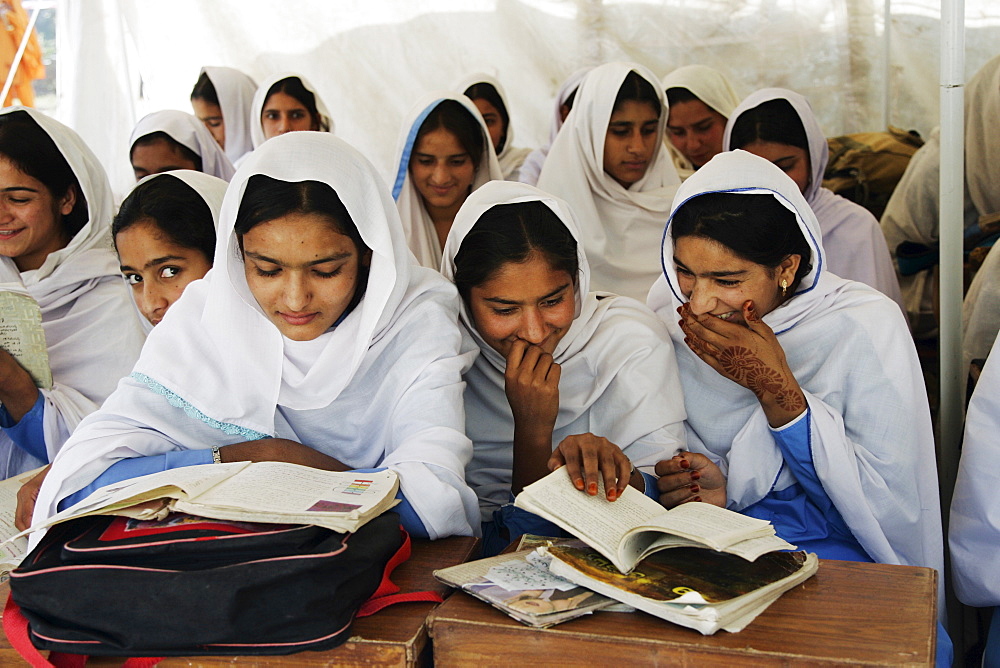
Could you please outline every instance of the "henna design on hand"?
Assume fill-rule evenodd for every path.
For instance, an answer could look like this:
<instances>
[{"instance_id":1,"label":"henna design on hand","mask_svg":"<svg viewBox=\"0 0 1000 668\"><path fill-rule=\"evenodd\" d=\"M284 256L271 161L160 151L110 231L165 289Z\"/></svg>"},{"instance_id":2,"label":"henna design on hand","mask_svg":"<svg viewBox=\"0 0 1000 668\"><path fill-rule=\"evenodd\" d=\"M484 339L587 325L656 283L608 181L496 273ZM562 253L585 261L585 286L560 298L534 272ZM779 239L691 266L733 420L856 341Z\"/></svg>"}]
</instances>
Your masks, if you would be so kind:
<instances>
[{"instance_id":1,"label":"henna design on hand","mask_svg":"<svg viewBox=\"0 0 1000 668\"><path fill-rule=\"evenodd\" d=\"M786 390L779 392L776 396L776 402L782 409L791 412L800 412L805 406L805 402L804 398L800 392Z\"/></svg>"},{"instance_id":2,"label":"henna design on hand","mask_svg":"<svg viewBox=\"0 0 1000 668\"><path fill-rule=\"evenodd\" d=\"M761 366L748 370L746 380L747 386L756 396L760 397L768 393L777 395L784 384L784 379L780 373L774 370L761 365Z\"/></svg>"},{"instance_id":3,"label":"henna design on hand","mask_svg":"<svg viewBox=\"0 0 1000 668\"><path fill-rule=\"evenodd\" d=\"M752 351L748 348L740 346L732 346L723 350L719 357L719 362L722 367L733 379L742 384L745 379L748 372L753 368L761 366L760 360L753 355Z\"/></svg>"}]
</instances>

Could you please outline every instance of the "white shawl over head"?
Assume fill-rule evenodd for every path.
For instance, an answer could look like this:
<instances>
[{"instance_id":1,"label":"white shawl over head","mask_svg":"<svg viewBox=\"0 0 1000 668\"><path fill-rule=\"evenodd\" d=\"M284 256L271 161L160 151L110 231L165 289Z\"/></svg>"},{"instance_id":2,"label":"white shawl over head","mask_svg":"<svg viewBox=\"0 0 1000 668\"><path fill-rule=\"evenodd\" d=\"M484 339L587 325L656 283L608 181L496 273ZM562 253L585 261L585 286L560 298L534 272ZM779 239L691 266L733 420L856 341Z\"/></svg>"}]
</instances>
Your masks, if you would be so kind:
<instances>
[{"instance_id":1,"label":"white shawl over head","mask_svg":"<svg viewBox=\"0 0 1000 668\"><path fill-rule=\"evenodd\" d=\"M144 136L157 132L163 132L179 143L192 151L200 157L202 162L202 172L229 182L235 172L233 164L201 121L189 113L175 110L164 110L151 113L141 119L133 129L129 142L130 147L134 146L135 142Z\"/></svg>"},{"instance_id":2,"label":"white shawl over head","mask_svg":"<svg viewBox=\"0 0 1000 668\"><path fill-rule=\"evenodd\" d=\"M806 98L796 92L779 88L767 88L752 93L732 112L725 129L724 150L730 150L733 127L742 114L772 100L785 100L792 106L804 128L808 146L810 181L803 195L817 217L822 232L823 246L827 255L827 270L841 277L867 284L893 299L903 309L902 297L892 260L883 234L877 220L867 209L836 194L821 185L829 158L828 142Z\"/></svg>"},{"instance_id":3,"label":"white shawl over head","mask_svg":"<svg viewBox=\"0 0 1000 668\"><path fill-rule=\"evenodd\" d=\"M64 248L50 253L38 269L19 273L12 258L0 257L0 282L24 288L39 303L54 382L52 389L41 391L46 401L43 425L48 456L51 460L80 420L95 409L112 391L120 378L128 373L142 346L143 336L139 320L120 274L117 260L111 246L110 225L113 213L113 196L105 173L96 156L74 131L42 113L30 108L11 107L1 110L0 114L26 112L53 141L73 171L87 204L88 221ZM15 445L6 435L0 435L0 478L5 478L43 464Z\"/></svg>"},{"instance_id":4,"label":"white shawl over head","mask_svg":"<svg viewBox=\"0 0 1000 668\"><path fill-rule=\"evenodd\" d=\"M252 101L250 115L250 129L253 147L259 147L265 140L261 118L269 89L280 81L289 78L297 78L302 84L305 89L312 93L315 99L316 108L320 116L321 126L325 124L327 132L334 133L335 125L329 111L317 90L305 77L299 74L288 72L284 72L265 79L258 87Z\"/></svg>"},{"instance_id":5,"label":"white shawl over head","mask_svg":"<svg viewBox=\"0 0 1000 668\"><path fill-rule=\"evenodd\" d=\"M543 165L551 146L563 124L562 109L570 95L576 92L583 78L593 69L588 67L576 70L561 85L554 99L554 111L551 119L548 143L533 151L528 155L521 167L519 175L519 181L531 185L536 185Z\"/></svg>"},{"instance_id":6,"label":"white shawl over head","mask_svg":"<svg viewBox=\"0 0 1000 668\"><path fill-rule=\"evenodd\" d=\"M457 92L462 93L470 87L479 83L485 83L493 86L496 90L506 111L508 118L505 141L502 149L497 156L500 168L506 180L518 181L519 171L526 158L532 151L528 148L520 148L514 147L514 136L511 109L504 89L496 77L487 73L477 72L460 80L455 87Z\"/></svg>"},{"instance_id":7,"label":"white shawl over head","mask_svg":"<svg viewBox=\"0 0 1000 668\"><path fill-rule=\"evenodd\" d=\"M632 299L589 291L590 272L577 224L567 203L528 185L497 181L485 185L468 198L457 216L446 243L441 273L454 281L454 259L467 235L486 211L500 204L541 201L557 215L578 243L579 276L575 277L576 318L554 351L554 360L560 365L559 410L553 434L553 449L567 436L590 432L604 437L620 446L636 466L646 466L671 457L683 444L684 409L676 363L666 329L649 309ZM474 443L473 459L466 477L479 496L484 521L489 521L493 510L507 502L511 486L514 421L504 388L505 358L482 339L464 302L459 315L467 338L472 338L482 351L466 377L465 402L468 434Z\"/></svg>"},{"instance_id":8,"label":"white shawl over head","mask_svg":"<svg viewBox=\"0 0 1000 668\"><path fill-rule=\"evenodd\" d=\"M864 549L877 562L942 567L942 541L932 427L920 367L903 316L888 298L870 287L827 273L818 222L793 181L768 161L743 151L733 151L716 156L680 187L671 215L691 198L714 192L770 195L794 213L813 254L812 266L790 299L762 319L776 333L790 367L806 397L810 411L812 460L823 487ZM687 411L689 449L710 455L728 474L729 507L740 510L795 482L773 438L761 406L749 390L722 376L694 355L683 341L675 308L687 301L678 286L669 221L662 245L664 275L650 293L649 304L670 328L680 369Z\"/></svg>"},{"instance_id":9,"label":"white shawl over head","mask_svg":"<svg viewBox=\"0 0 1000 668\"><path fill-rule=\"evenodd\" d=\"M256 83L245 73L230 67L203 67L200 72L207 75L215 90L223 116L225 131L225 153L233 164L247 153L253 150L251 134L251 106L257 87Z\"/></svg>"},{"instance_id":10,"label":"white shawl over head","mask_svg":"<svg viewBox=\"0 0 1000 668\"><path fill-rule=\"evenodd\" d=\"M955 587L958 598L967 605L979 607L1000 606L1000 578L997 573L996 556L1000 547L1000 497L996 494L1000 486L1000 441L996 438L1000 428L1000 351L995 344L972 395L967 414L962 453L951 508L949 538Z\"/></svg>"},{"instance_id":11,"label":"white shawl over head","mask_svg":"<svg viewBox=\"0 0 1000 668\"><path fill-rule=\"evenodd\" d=\"M590 72L579 87L572 112L553 143L539 179L538 187L572 203L580 224L581 235L591 267L593 288L643 300L659 273L659 260L656 253L671 200L680 181L662 146L667 110L659 81L645 67L632 63L617 62L600 66ZM604 145L615 99L626 76L633 71L649 82L657 92L661 107L655 150L644 177L626 189L604 171Z\"/></svg>"},{"instance_id":12,"label":"white shawl over head","mask_svg":"<svg viewBox=\"0 0 1000 668\"><path fill-rule=\"evenodd\" d=\"M373 167L359 152L330 134L304 131L277 136L254 151L237 172L224 200L213 270L203 280L192 283L151 334L133 373L98 412L77 431L54 466L39 496L35 519L52 513L58 500L88 484L117 459L233 443L277 434L303 442L355 468L388 467L399 473L403 489L431 537L471 532L476 503L462 476L472 445L462 432L461 375L472 362L472 350L460 354L456 289L436 272L413 265L389 191ZM249 289L234 224L249 178L260 173L288 183L312 180L327 184L337 193L372 253L365 297L338 325L311 341L297 342L285 338L263 312Z\"/></svg>"},{"instance_id":13,"label":"white shawl over head","mask_svg":"<svg viewBox=\"0 0 1000 668\"><path fill-rule=\"evenodd\" d=\"M190 170L174 170L146 176L135 185L129 194L142 185L154 179L167 175L177 178L193 189L202 199L210 209L214 226L218 234L221 207L228 185L226 181L201 172ZM135 306L143 329L148 334L153 327Z\"/></svg>"},{"instance_id":14,"label":"white shawl over head","mask_svg":"<svg viewBox=\"0 0 1000 668\"><path fill-rule=\"evenodd\" d=\"M740 98L726 76L719 71L707 66L695 64L677 68L665 76L662 81L664 91L674 88L682 88L691 92L708 107L724 116L727 120L731 118L734 110L739 104ZM696 170L687 158L676 149L668 135L666 142L676 169L685 179Z\"/></svg>"},{"instance_id":15,"label":"white shawl over head","mask_svg":"<svg viewBox=\"0 0 1000 668\"><path fill-rule=\"evenodd\" d=\"M504 179L487 129L480 113L471 100L462 94L446 92L436 92L424 96L412 107L403 124L396 154L398 158L394 164L392 193L397 205L409 247L422 266L438 269L441 263L441 249L437 232L424 205L423 199L410 176L409 165L418 132L426 117L444 100L455 100L462 104L482 127L483 152L479 163L476 167L472 187L473 191L490 181Z\"/></svg>"}]
</instances>

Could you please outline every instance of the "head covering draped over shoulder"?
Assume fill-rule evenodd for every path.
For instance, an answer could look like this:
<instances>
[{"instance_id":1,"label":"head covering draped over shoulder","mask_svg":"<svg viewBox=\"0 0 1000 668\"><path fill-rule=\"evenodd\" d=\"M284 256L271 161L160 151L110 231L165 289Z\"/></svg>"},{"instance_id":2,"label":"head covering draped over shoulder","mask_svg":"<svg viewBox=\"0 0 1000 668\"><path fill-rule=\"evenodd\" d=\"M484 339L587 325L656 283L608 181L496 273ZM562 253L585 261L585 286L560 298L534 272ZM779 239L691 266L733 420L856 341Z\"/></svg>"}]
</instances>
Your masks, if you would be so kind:
<instances>
[{"instance_id":1,"label":"head covering draped over shoulder","mask_svg":"<svg viewBox=\"0 0 1000 668\"><path fill-rule=\"evenodd\" d=\"M525 184L497 181L488 183L471 195L458 213L445 246L441 273L454 281L456 254L480 218L495 205L539 201L552 210L577 242L579 273L574 279L575 319L553 352L554 361L560 365L559 410L553 434L553 449L567 436L591 432L620 446L636 466L650 465L672 456L683 443L683 404L675 358L664 327L647 307L629 298L590 292L590 271L575 217L566 202ZM477 343L481 353L466 376L465 400L467 432L474 445L473 461L467 469L467 479L480 498L483 521L490 521L492 511L508 501L511 485L514 419L504 389L505 357L483 341L466 304L462 303L459 315L465 336Z\"/></svg>"},{"instance_id":2,"label":"head covering draped over shoulder","mask_svg":"<svg viewBox=\"0 0 1000 668\"><path fill-rule=\"evenodd\" d=\"M527 157L531 153L531 149L514 147L514 135L511 109L504 89L496 77L486 73L478 72L464 78L455 86L456 92L462 93L470 87L476 84L483 83L488 84L495 89L504 107L508 118L503 147L497 155L498 162L505 179L514 181L518 180L519 169Z\"/></svg>"},{"instance_id":3,"label":"head covering draped over shoulder","mask_svg":"<svg viewBox=\"0 0 1000 668\"><path fill-rule=\"evenodd\" d=\"M662 81L664 91L674 88L682 88L688 90L707 106L727 119L731 118L740 101L740 97L724 74L717 70L708 66L696 64L677 68L665 76ZM676 169L683 179L685 179L696 170L688 159L674 147L668 136L666 142Z\"/></svg>"},{"instance_id":4,"label":"head covering draped over shoulder","mask_svg":"<svg viewBox=\"0 0 1000 668\"><path fill-rule=\"evenodd\" d=\"M231 179L235 171L232 163L201 121L189 113L175 110L164 110L151 113L141 119L134 128L129 141L130 147L134 146L136 141L147 135L157 132L163 132L177 142L191 150L202 159L202 172L227 181Z\"/></svg>"},{"instance_id":5,"label":"head covering draped over shoulder","mask_svg":"<svg viewBox=\"0 0 1000 668\"><path fill-rule=\"evenodd\" d=\"M767 102L784 99L793 109L803 126L806 135L810 181L803 195L816 216L822 232L823 244L828 260L827 270L841 277L870 285L895 301L903 309L902 295L886 242L877 220L867 209L836 194L821 185L829 158L828 142L806 98L793 91L780 88L767 88L752 93L732 112L725 129L724 150L733 150L731 139L734 126L743 114Z\"/></svg>"},{"instance_id":6,"label":"head covering draped over shoulder","mask_svg":"<svg viewBox=\"0 0 1000 668\"><path fill-rule=\"evenodd\" d=\"M345 142L327 133L305 131L283 134L264 143L249 156L235 176L224 198L213 269L203 280L192 283L151 334L133 373L95 416L76 431L41 490L35 517L51 513L59 499L87 485L119 458L161 454L178 449L198 449L279 435L297 440L356 468L386 467L398 472L403 490L432 538L470 531L475 499L464 483L463 470L471 454L471 444L462 432L461 375L471 362L471 351L459 351L456 290L436 272L416 266L407 248L394 203L372 164ZM249 180L257 174L290 183L315 181L333 188L372 254L363 298L337 325L310 341L293 341L283 336L260 307L248 285L235 223Z\"/></svg>"},{"instance_id":7,"label":"head covering draped over shoulder","mask_svg":"<svg viewBox=\"0 0 1000 668\"><path fill-rule=\"evenodd\" d=\"M572 112L553 143L539 179L538 187L572 203L580 224L581 235L592 270L594 288L643 300L659 273L659 261L653 249L658 247L672 197L680 180L662 146L667 112L660 83L649 70L637 64L617 62L597 67L588 74L578 89ZM630 72L635 72L654 87L661 105L655 150L643 178L626 189L604 171L604 146L615 99L623 82Z\"/></svg>"},{"instance_id":8,"label":"head covering draped over shoulder","mask_svg":"<svg viewBox=\"0 0 1000 668\"><path fill-rule=\"evenodd\" d=\"M863 284L842 279L828 272L817 219L792 180L768 161L740 150L717 155L682 185L675 200L662 245L663 276L650 293L649 304L669 327L677 355L686 401L689 449L709 455L728 474L727 489L730 507L739 511L796 482L783 459L759 402L750 391L722 376L690 351L677 324L676 307L687 301L678 284L670 226L677 210L692 199L711 192L770 195L793 214L812 252L811 266L791 298L762 318L776 334L791 370L807 398L813 463L824 488L856 538L870 556L878 562L942 567L942 542L932 428L919 363L903 316L887 297Z\"/></svg>"},{"instance_id":9,"label":"head covering draped over shoulder","mask_svg":"<svg viewBox=\"0 0 1000 668\"><path fill-rule=\"evenodd\" d=\"M472 186L473 191L490 181L504 178L483 118L471 100L462 94L447 92L436 92L425 95L411 108L403 124L396 151L397 159L394 165L392 194L395 198L408 244L420 265L438 270L441 263L441 250L439 238L419 192L410 175L409 167L417 136L421 126L429 114L444 100L454 100L463 105L481 127L483 147L482 156L475 170Z\"/></svg>"},{"instance_id":10,"label":"head covering draped over shoulder","mask_svg":"<svg viewBox=\"0 0 1000 668\"><path fill-rule=\"evenodd\" d=\"M233 164L247 153L253 150L251 134L252 120L251 111L252 103L257 87L256 83L246 74L236 69L228 67L203 67L200 72L207 76L215 89L225 126L225 153Z\"/></svg>"},{"instance_id":11,"label":"head covering draped over shoulder","mask_svg":"<svg viewBox=\"0 0 1000 668\"><path fill-rule=\"evenodd\" d=\"M251 109L250 131L254 148L259 147L265 140L262 124L262 115L268 92L272 86L286 79L293 78L298 79L302 84L304 88L313 94L317 111L320 117L321 131L334 133L335 125L328 109L315 87L302 75L290 72L284 72L265 79L259 86L254 94Z\"/></svg>"},{"instance_id":12,"label":"head covering draped over shoulder","mask_svg":"<svg viewBox=\"0 0 1000 668\"><path fill-rule=\"evenodd\" d=\"M550 125L549 136L547 144L531 152L521 167L518 181L534 186L537 182L542 168L551 146L563 124L562 109L571 95L576 92L583 79L593 68L587 67L574 71L560 86L554 99L554 110Z\"/></svg>"},{"instance_id":13,"label":"head covering draped over shoulder","mask_svg":"<svg viewBox=\"0 0 1000 668\"><path fill-rule=\"evenodd\" d=\"M80 420L98 407L113 390L119 379L127 374L138 355L144 340L139 320L120 274L110 237L110 225L113 213L113 196L104 170L94 153L74 131L35 109L8 106L0 111L0 115L26 113L52 140L74 174L87 205L88 220L64 248L51 252L38 269L19 272L13 258L0 256L0 281L15 289L24 289L40 306L53 381L53 388L40 390L47 400L43 424L49 460L53 457ZM3 434L0 438L0 477L5 478L44 464L28 454Z\"/></svg>"},{"instance_id":14,"label":"head covering draped over shoulder","mask_svg":"<svg viewBox=\"0 0 1000 668\"><path fill-rule=\"evenodd\" d=\"M167 176L177 178L194 190L210 209L214 226L217 234L219 229L220 213L222 204L228 185L226 181L204 173L191 170L174 170L146 176L137 183L130 192L155 179ZM144 331L148 334L152 330L153 326L140 312L139 319Z\"/></svg>"}]
</instances>

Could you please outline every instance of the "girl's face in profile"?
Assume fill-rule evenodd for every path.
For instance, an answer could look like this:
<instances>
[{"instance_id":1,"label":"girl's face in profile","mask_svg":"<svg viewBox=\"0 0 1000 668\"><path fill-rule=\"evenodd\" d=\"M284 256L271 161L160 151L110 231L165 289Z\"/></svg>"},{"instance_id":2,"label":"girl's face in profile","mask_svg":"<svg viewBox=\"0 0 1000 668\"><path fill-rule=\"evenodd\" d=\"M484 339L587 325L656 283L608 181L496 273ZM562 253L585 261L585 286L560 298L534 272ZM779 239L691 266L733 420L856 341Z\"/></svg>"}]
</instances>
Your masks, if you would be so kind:
<instances>
[{"instance_id":1,"label":"girl's face in profile","mask_svg":"<svg viewBox=\"0 0 1000 668\"><path fill-rule=\"evenodd\" d=\"M293 213L256 225L242 237L242 244L246 279L250 290L264 313L286 338L297 341L313 340L330 329L350 305L358 285L361 268L370 265L371 251L360 257L352 238L337 231L333 220L322 214Z\"/></svg>"},{"instance_id":2,"label":"girl's face in profile","mask_svg":"<svg viewBox=\"0 0 1000 668\"><path fill-rule=\"evenodd\" d=\"M211 269L212 263L201 251L177 244L150 219L146 219L130 226L118 233L114 239L120 261L120 269L131 289L133 298L140 312L154 326L160 322L169 308L181 295L189 283L201 278Z\"/></svg>"},{"instance_id":3,"label":"girl's face in profile","mask_svg":"<svg viewBox=\"0 0 1000 668\"><path fill-rule=\"evenodd\" d=\"M791 286L800 261L800 255L790 255L778 267L773 269L741 258L726 246L714 240L697 236L684 236L674 242L674 259L679 287L695 315L709 314L724 320L743 323L743 304L748 300L752 301L761 318L782 303L781 280Z\"/></svg>"},{"instance_id":4,"label":"girl's face in profile","mask_svg":"<svg viewBox=\"0 0 1000 668\"><path fill-rule=\"evenodd\" d=\"M288 132L318 130L319 124L306 107L294 97L279 91L268 97L264 104L261 115L261 124L264 136L268 139Z\"/></svg>"},{"instance_id":5,"label":"girl's face in profile","mask_svg":"<svg viewBox=\"0 0 1000 668\"><path fill-rule=\"evenodd\" d=\"M788 144L758 140L742 148L747 151L770 161L782 170L796 183L800 192L804 194L810 183L811 178L810 169L810 159L808 154L804 149Z\"/></svg>"},{"instance_id":6,"label":"girl's face in profile","mask_svg":"<svg viewBox=\"0 0 1000 668\"><path fill-rule=\"evenodd\" d=\"M207 128L221 148L225 149L225 125L221 107L217 104L201 99L196 98L191 100L191 104L195 115Z\"/></svg>"},{"instance_id":7,"label":"girl's face in profile","mask_svg":"<svg viewBox=\"0 0 1000 668\"><path fill-rule=\"evenodd\" d=\"M603 163L604 171L626 189L643 178L651 162L660 138L658 133L659 113L652 104L643 101L625 100L611 115L605 138Z\"/></svg>"},{"instance_id":8,"label":"girl's face in profile","mask_svg":"<svg viewBox=\"0 0 1000 668\"><path fill-rule=\"evenodd\" d=\"M502 116L497 108L485 98L473 99L473 102L482 115L490 136L491 142L495 151L500 152L500 144L506 131Z\"/></svg>"},{"instance_id":9,"label":"girl's face in profile","mask_svg":"<svg viewBox=\"0 0 1000 668\"><path fill-rule=\"evenodd\" d=\"M470 289L469 306L476 329L488 345L506 357L514 343L520 339L539 347L545 352L552 354L560 340L564 337L575 317L575 287L573 279L567 272L554 269L547 258L535 252L524 263L509 262L503 265L485 282Z\"/></svg>"}]
</instances>

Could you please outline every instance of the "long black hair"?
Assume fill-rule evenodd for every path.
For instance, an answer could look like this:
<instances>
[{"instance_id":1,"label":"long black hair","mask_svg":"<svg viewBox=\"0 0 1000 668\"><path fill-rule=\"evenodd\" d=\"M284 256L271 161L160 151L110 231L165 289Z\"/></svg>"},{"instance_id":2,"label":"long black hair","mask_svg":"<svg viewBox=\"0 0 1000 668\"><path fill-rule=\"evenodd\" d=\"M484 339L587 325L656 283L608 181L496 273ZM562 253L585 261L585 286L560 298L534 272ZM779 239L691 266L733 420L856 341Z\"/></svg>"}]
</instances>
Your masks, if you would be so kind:
<instances>
[{"instance_id":1,"label":"long black hair","mask_svg":"<svg viewBox=\"0 0 1000 668\"><path fill-rule=\"evenodd\" d=\"M463 149L468 153L472 160L474 166L478 167L484 152L484 130L481 124L466 107L456 100L446 99L440 102L427 116L421 124L414 141L414 147L418 146L422 138L429 133L439 129L445 129L455 135Z\"/></svg>"},{"instance_id":2,"label":"long black hair","mask_svg":"<svg viewBox=\"0 0 1000 668\"><path fill-rule=\"evenodd\" d=\"M566 272L573 279L574 285L578 285L579 262L577 252L577 242L556 214L541 201L529 201L494 206L482 215L464 239L455 257L455 283L462 298L468 303L471 289L488 281L505 263L524 263L535 253L542 255L554 270Z\"/></svg>"},{"instance_id":3,"label":"long black hair","mask_svg":"<svg viewBox=\"0 0 1000 668\"><path fill-rule=\"evenodd\" d=\"M734 122L730 138L730 150L739 149L758 141L773 142L792 146L802 149L809 155L809 143L801 118L787 99L774 99L762 103L755 107L742 112Z\"/></svg>"},{"instance_id":4,"label":"long black hair","mask_svg":"<svg viewBox=\"0 0 1000 668\"><path fill-rule=\"evenodd\" d=\"M508 132L510 121L508 110L504 104L503 100L495 86L487 82L478 82L466 89L464 93L467 97L474 101L478 99L486 100L490 104L497 110L501 118L502 126L502 132L500 142L496 149L498 154L502 151L507 141Z\"/></svg>"},{"instance_id":5,"label":"long black hair","mask_svg":"<svg viewBox=\"0 0 1000 668\"><path fill-rule=\"evenodd\" d=\"M216 89L213 83L206 72L202 72L195 84L190 95L190 100L201 100L221 107L218 97Z\"/></svg>"},{"instance_id":6,"label":"long black hair","mask_svg":"<svg viewBox=\"0 0 1000 668\"><path fill-rule=\"evenodd\" d=\"M647 103L655 110L658 116L662 113L662 106L656 89L650 82L634 71L630 71L623 81L615 98L612 113L617 112L625 101L634 101Z\"/></svg>"}]
</instances>

